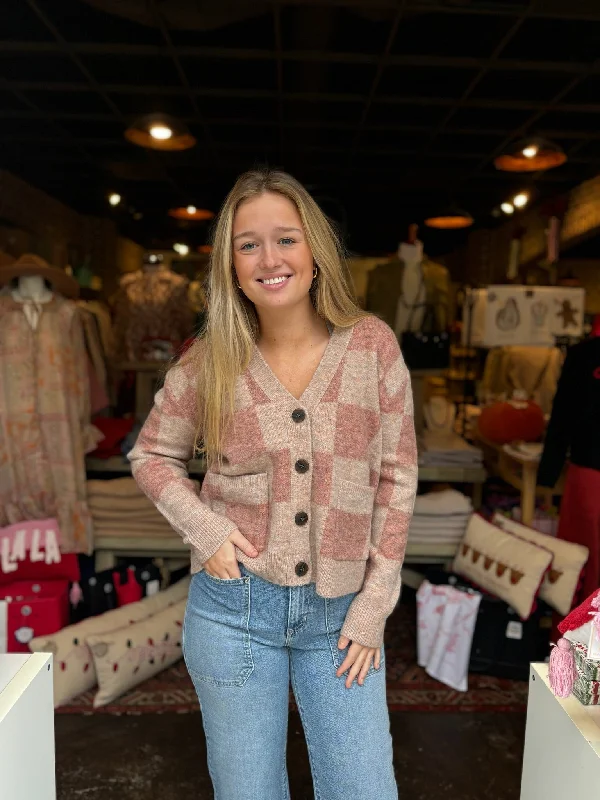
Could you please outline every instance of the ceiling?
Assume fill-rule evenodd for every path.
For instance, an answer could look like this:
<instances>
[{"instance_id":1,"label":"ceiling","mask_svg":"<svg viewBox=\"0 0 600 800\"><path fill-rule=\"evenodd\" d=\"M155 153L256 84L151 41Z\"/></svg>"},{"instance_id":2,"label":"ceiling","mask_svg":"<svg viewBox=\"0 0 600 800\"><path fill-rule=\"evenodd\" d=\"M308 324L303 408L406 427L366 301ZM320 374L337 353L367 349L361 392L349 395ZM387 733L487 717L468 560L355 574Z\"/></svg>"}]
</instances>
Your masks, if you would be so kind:
<instances>
[{"instance_id":1,"label":"ceiling","mask_svg":"<svg viewBox=\"0 0 600 800\"><path fill-rule=\"evenodd\" d=\"M123 232L150 247L184 239L194 246L206 240L206 226L182 232L165 215L169 207L191 204L216 210L239 172L261 162L288 170L304 182L345 231L349 247L360 253L392 251L408 226L451 200L468 209L480 224L493 224L490 211L528 183L494 169L492 158L525 133L538 133L559 142L569 154L568 164L535 177L536 191L543 196L557 194L598 173L600 165L600 6L597 0L362 0L271 3L249 0L70 0L0 0L0 164L81 211L115 217ZM133 146L123 139L124 127L138 115L161 110L183 118L199 142L194 149L179 153L158 153ZM450 250L464 234L422 232L431 252ZM106 195L117 190L125 200L115 211L107 205Z\"/></svg>"}]
</instances>

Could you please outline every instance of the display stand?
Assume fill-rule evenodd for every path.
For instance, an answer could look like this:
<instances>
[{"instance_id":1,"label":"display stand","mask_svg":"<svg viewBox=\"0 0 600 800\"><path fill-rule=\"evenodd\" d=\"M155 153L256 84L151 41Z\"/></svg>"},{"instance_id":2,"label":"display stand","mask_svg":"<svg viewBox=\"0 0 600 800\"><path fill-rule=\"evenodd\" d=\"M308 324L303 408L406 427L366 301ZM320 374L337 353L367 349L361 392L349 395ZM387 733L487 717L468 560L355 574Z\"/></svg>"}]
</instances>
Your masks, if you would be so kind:
<instances>
[{"instance_id":1,"label":"display stand","mask_svg":"<svg viewBox=\"0 0 600 800\"><path fill-rule=\"evenodd\" d=\"M5 800L56 800L53 683L53 656L49 653L29 654L0 654L0 796Z\"/></svg>"},{"instance_id":2,"label":"display stand","mask_svg":"<svg viewBox=\"0 0 600 800\"><path fill-rule=\"evenodd\" d=\"M443 376L447 370L433 369L410 370L411 385L413 395L414 417L414 424L417 435L421 434L424 428L424 418L423 414L424 400L424 381L428 378Z\"/></svg>"},{"instance_id":3,"label":"display stand","mask_svg":"<svg viewBox=\"0 0 600 800\"><path fill-rule=\"evenodd\" d=\"M574 696L564 699L555 697L548 683L548 666L544 664L532 664L531 668L521 792L520 800L563 800L567 798L592 798L598 796L600 784L600 706L583 706Z\"/></svg>"}]
</instances>

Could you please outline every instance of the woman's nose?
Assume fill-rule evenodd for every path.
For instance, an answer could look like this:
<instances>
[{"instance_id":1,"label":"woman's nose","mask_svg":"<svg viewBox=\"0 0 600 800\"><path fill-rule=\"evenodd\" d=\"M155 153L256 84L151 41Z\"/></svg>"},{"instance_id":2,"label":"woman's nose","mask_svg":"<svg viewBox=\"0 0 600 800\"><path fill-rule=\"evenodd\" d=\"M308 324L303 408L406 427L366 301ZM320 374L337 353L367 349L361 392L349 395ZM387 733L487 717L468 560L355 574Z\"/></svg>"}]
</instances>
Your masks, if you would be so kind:
<instances>
[{"instance_id":1,"label":"woman's nose","mask_svg":"<svg viewBox=\"0 0 600 800\"><path fill-rule=\"evenodd\" d=\"M269 268L278 266L280 262L280 257L276 247L272 244L266 243L263 248L262 253L262 258L263 266Z\"/></svg>"}]
</instances>

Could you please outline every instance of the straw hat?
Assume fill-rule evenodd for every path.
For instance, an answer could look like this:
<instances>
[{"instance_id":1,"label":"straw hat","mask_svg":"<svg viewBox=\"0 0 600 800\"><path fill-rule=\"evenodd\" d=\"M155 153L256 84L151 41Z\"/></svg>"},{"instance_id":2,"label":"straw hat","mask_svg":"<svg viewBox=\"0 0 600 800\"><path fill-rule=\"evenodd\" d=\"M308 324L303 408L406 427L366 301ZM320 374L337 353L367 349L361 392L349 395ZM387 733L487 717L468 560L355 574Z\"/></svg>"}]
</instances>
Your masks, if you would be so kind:
<instances>
[{"instance_id":1,"label":"straw hat","mask_svg":"<svg viewBox=\"0 0 600 800\"><path fill-rule=\"evenodd\" d=\"M65 297L73 299L77 298L79 294L79 286L76 280L61 269L53 266L37 255L31 254L25 254L11 264L0 266L0 286L9 283L13 278L30 275L37 275L49 281L55 291Z\"/></svg>"}]
</instances>

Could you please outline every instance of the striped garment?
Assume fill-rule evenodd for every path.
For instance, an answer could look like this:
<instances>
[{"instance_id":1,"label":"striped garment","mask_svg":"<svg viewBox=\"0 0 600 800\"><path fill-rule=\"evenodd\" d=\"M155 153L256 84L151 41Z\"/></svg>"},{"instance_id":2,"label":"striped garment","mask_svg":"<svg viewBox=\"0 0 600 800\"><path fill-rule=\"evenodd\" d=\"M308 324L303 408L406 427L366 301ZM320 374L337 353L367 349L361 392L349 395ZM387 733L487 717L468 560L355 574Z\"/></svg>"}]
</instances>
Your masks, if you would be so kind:
<instances>
[{"instance_id":1,"label":"striped garment","mask_svg":"<svg viewBox=\"0 0 600 800\"><path fill-rule=\"evenodd\" d=\"M369 316L350 327L334 326L326 350L310 383L298 400L287 391L274 374L255 345L249 365L236 381L235 416L224 440L222 471L208 470L199 494L187 475L187 463L192 457L197 417L194 360L172 367L129 456L136 481L192 550L192 572L198 572L236 528L258 549L259 555L252 559L236 548L237 557L253 574L286 587L315 582L318 595L330 598L356 592L341 633L363 646L380 647L386 620L399 600L400 574L417 486L417 457L410 378L393 331L377 317Z\"/></svg>"}]
</instances>

